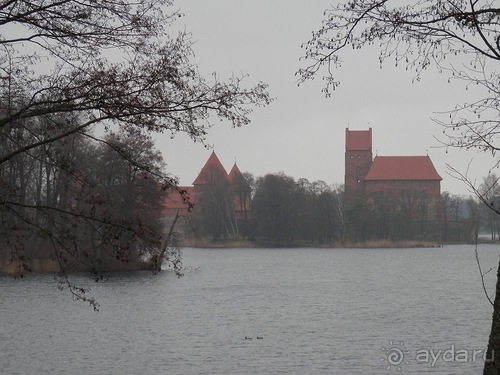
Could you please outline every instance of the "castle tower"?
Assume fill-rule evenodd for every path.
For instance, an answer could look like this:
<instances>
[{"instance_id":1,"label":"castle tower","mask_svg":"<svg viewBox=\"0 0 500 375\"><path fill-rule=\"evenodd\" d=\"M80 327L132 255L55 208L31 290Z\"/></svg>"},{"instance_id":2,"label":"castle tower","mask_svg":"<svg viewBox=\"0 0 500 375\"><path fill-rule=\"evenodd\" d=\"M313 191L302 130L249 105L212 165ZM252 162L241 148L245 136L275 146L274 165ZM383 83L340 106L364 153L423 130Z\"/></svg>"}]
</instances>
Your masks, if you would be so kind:
<instances>
[{"instance_id":1,"label":"castle tower","mask_svg":"<svg viewBox=\"0 0 500 375\"><path fill-rule=\"evenodd\" d=\"M364 183L364 179L368 172L372 164L372 129L359 131L353 131L346 128L345 155L345 196L346 200L351 200L357 195L364 192L365 188Z\"/></svg>"},{"instance_id":2,"label":"castle tower","mask_svg":"<svg viewBox=\"0 0 500 375\"><path fill-rule=\"evenodd\" d=\"M250 214L251 206L251 194L252 190L248 182L243 175L235 162L229 174L229 179L231 186L232 197L233 203L233 207L235 212L235 216L237 220L248 219Z\"/></svg>"},{"instance_id":3,"label":"castle tower","mask_svg":"<svg viewBox=\"0 0 500 375\"><path fill-rule=\"evenodd\" d=\"M212 153L203 167L199 174L194 181L193 184L194 187L201 186L211 185L228 181L228 175L214 151Z\"/></svg>"}]
</instances>

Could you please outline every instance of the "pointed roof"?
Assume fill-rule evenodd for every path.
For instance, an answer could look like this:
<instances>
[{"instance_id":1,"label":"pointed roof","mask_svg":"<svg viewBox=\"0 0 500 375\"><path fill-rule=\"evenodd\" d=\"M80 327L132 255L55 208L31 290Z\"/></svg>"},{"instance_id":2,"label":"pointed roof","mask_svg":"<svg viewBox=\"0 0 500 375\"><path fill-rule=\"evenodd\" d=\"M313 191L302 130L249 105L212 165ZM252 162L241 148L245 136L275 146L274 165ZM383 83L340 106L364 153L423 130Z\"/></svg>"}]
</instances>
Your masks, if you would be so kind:
<instances>
[{"instance_id":1,"label":"pointed roof","mask_svg":"<svg viewBox=\"0 0 500 375\"><path fill-rule=\"evenodd\" d=\"M218 180L222 178L227 180L228 176L226 171L214 151L213 151L204 166L195 180L194 179L193 185L201 185L212 184Z\"/></svg>"},{"instance_id":2,"label":"pointed roof","mask_svg":"<svg viewBox=\"0 0 500 375\"><path fill-rule=\"evenodd\" d=\"M238 179L242 177L242 174L237 165L236 162L235 162L233 166L228 175L229 182L234 182L236 178L237 179Z\"/></svg>"},{"instance_id":3,"label":"pointed roof","mask_svg":"<svg viewBox=\"0 0 500 375\"><path fill-rule=\"evenodd\" d=\"M347 127L346 132L346 139L345 143L346 147L346 150L352 151L367 150L372 150L372 129L366 130L357 131L349 130Z\"/></svg>"},{"instance_id":4,"label":"pointed roof","mask_svg":"<svg viewBox=\"0 0 500 375\"><path fill-rule=\"evenodd\" d=\"M429 156L376 156L371 166L369 171L364 180L442 180L442 179L437 172Z\"/></svg>"}]
</instances>

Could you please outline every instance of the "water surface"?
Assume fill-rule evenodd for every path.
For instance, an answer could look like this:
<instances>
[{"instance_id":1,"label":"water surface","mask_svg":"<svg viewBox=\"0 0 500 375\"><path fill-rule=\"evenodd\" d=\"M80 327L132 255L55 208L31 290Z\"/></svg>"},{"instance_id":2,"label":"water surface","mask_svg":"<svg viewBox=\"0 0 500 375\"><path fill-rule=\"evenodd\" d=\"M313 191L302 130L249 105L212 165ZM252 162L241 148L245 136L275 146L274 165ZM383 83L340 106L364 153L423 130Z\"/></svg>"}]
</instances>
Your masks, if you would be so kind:
<instances>
[{"instance_id":1,"label":"water surface","mask_svg":"<svg viewBox=\"0 0 500 375\"><path fill-rule=\"evenodd\" d=\"M73 280L88 286L101 305L99 314L83 303L73 302L68 292L59 292L53 275L32 275L23 281L0 276L0 372L7 374L307 374L462 374L481 373L483 364L480 356L486 348L492 310L483 292L472 246L460 245L433 249L183 249L184 264L193 267L180 280L170 271L156 275L146 272L111 275L108 281L95 284L80 276ZM498 264L498 247L484 244L478 250L484 270ZM496 269L486 276L487 289L493 291L496 275Z\"/></svg>"}]
</instances>

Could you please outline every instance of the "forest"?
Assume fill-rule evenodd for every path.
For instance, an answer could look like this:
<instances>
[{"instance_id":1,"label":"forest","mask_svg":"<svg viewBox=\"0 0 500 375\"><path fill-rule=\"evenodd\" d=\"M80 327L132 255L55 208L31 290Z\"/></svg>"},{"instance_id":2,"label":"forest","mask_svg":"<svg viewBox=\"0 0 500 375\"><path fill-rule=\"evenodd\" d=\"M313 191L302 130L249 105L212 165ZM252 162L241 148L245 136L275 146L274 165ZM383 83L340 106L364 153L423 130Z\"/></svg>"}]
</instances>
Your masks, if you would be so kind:
<instances>
[{"instance_id":1,"label":"forest","mask_svg":"<svg viewBox=\"0 0 500 375\"><path fill-rule=\"evenodd\" d=\"M16 265L29 272L34 260L39 260L41 269L53 271L63 266L69 270L79 270L94 271L135 268L139 260L149 258L161 245L162 231L159 220L162 193L160 176L164 167L162 156L154 147L152 138L139 132L109 132L99 144L80 134L75 134L47 144L32 151L18 154L9 160L7 168L0 168L0 189L4 203L0 223L2 259L5 267L16 258L22 261ZM2 152L7 153L23 144L29 144L36 141L34 134L29 132L27 127L13 127L10 131L11 138L0 138ZM40 119L30 125L30 130L43 127L45 136L50 137L52 124ZM66 118L67 127L74 126L71 118ZM65 251L53 252L54 246ZM126 160L134 160L133 164Z\"/></svg>"},{"instance_id":2,"label":"forest","mask_svg":"<svg viewBox=\"0 0 500 375\"><path fill-rule=\"evenodd\" d=\"M479 239L494 240L499 238L498 216L475 198L455 195L443 191L438 202L432 201L422 192L402 192L398 195L360 195L346 203L342 185L329 185L323 181L311 182L304 178L296 179L280 171L256 178L247 172L242 174L243 182L230 185L223 178L206 189L196 203L192 214L186 215L181 231L188 240L195 238L216 242L223 240L250 240L256 245L285 246L300 245L345 246L364 245L385 246L391 243L412 243L418 245L461 242L474 242ZM485 190L488 182L496 183L497 179L492 175L482 184Z\"/></svg>"},{"instance_id":3,"label":"forest","mask_svg":"<svg viewBox=\"0 0 500 375\"><path fill-rule=\"evenodd\" d=\"M260 81L249 86L246 73L223 78L215 73L204 77L195 62L191 36L186 30L178 32L173 23L183 16L170 0L80 2L64 0L60 1L9 1L0 3L0 159L0 271L22 275L30 271L58 271L62 289L69 289L75 298L87 301L86 290L74 284L68 275L75 271L86 271L98 278L106 271L146 268L160 269L161 263L167 263L179 271L180 257L168 240L158 218L163 191L174 190L182 195L177 180L167 172L152 142L156 134L183 135L204 146L208 130L218 121L226 121L236 128L249 124L252 110L272 103L267 84Z\"/></svg>"}]
</instances>

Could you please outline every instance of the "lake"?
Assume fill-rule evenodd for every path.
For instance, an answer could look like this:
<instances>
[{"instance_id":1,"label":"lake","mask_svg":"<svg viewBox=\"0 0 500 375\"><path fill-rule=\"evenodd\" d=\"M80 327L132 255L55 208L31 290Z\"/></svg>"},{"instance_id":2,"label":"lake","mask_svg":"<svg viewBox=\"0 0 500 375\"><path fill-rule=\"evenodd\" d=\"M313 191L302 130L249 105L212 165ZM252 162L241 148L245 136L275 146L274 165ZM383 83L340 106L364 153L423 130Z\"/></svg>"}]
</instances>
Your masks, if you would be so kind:
<instances>
[{"instance_id":1,"label":"lake","mask_svg":"<svg viewBox=\"0 0 500 375\"><path fill-rule=\"evenodd\" d=\"M32 275L19 281L5 276L0 277L0 374L343 374L464 374L481 373L491 322L492 308L484 294L472 245L448 245L441 248L419 249L183 249L184 265L190 267L179 280L171 270L152 275L149 271L111 275L107 281L95 283L80 275L73 279L92 288L92 294L101 305L97 314L87 304L72 301L70 293L57 290L57 282L52 275ZM478 250L483 271L495 267L485 278L487 290L494 292L499 250L496 245L481 245Z\"/></svg>"}]
</instances>

